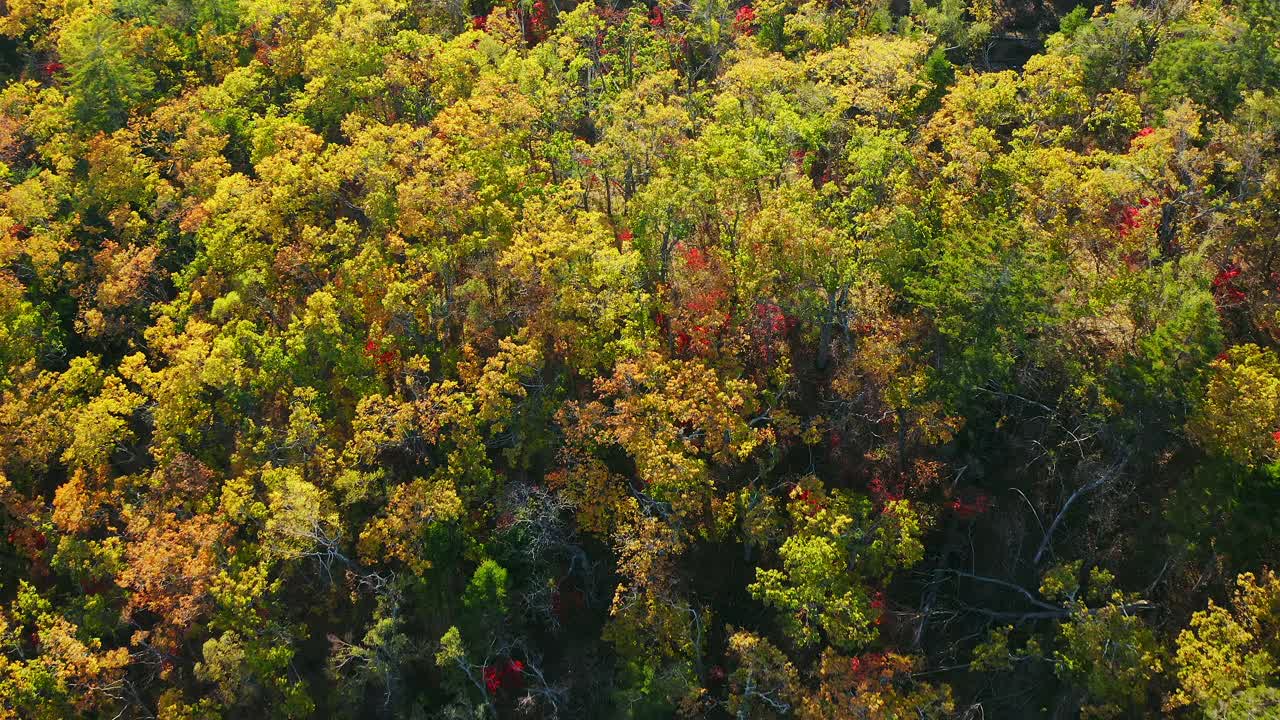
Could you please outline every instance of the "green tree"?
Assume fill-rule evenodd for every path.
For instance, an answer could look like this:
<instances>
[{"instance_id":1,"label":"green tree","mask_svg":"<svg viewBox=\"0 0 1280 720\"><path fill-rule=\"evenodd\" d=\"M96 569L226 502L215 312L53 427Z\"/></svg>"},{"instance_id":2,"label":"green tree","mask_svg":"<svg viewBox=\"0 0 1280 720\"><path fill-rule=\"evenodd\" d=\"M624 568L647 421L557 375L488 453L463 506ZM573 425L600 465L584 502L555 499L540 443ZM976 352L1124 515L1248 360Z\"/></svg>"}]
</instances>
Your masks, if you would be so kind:
<instances>
[{"instance_id":1,"label":"green tree","mask_svg":"<svg viewBox=\"0 0 1280 720\"><path fill-rule=\"evenodd\" d=\"M90 7L85 7L68 18L59 38L58 50L70 73L68 85L76 118L90 129L112 130L123 126L133 108L148 97L155 80L151 71L138 61L138 49L132 41L127 28L106 15Z\"/></svg>"}]
</instances>

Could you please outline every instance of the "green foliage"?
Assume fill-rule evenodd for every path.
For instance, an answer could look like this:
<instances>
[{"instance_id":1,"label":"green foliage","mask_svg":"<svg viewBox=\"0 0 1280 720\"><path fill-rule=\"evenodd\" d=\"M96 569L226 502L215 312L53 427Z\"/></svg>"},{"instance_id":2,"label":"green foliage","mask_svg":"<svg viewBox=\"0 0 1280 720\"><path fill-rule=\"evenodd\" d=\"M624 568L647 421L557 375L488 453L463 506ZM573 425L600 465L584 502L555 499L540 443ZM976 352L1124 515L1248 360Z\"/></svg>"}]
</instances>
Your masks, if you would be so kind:
<instances>
[{"instance_id":1,"label":"green foliage","mask_svg":"<svg viewBox=\"0 0 1280 720\"><path fill-rule=\"evenodd\" d=\"M1132 609L1133 605L1120 593L1116 593L1103 606L1092 608L1078 602L1071 617L1061 626L1059 638L1060 648L1053 655L1056 673L1085 689L1090 700L1082 709L1085 717L1129 717L1143 704L1150 681L1162 672L1161 652L1154 634Z\"/></svg>"},{"instance_id":2,"label":"green foliage","mask_svg":"<svg viewBox=\"0 0 1280 720\"><path fill-rule=\"evenodd\" d=\"M502 622L508 611L508 571L492 560L485 560L474 572L462 596L462 605L471 616L469 625L475 628L477 633L491 631Z\"/></svg>"},{"instance_id":3,"label":"green foliage","mask_svg":"<svg viewBox=\"0 0 1280 720\"><path fill-rule=\"evenodd\" d=\"M1254 89L1274 90L1280 87L1280 49L1274 46L1277 11L1272 3L1246 2L1230 8L1218 7L1208 3L1193 6L1189 12L1169 29L1169 36L1160 43L1150 63L1152 100L1160 107L1166 107L1178 98L1187 97L1204 107L1228 114L1235 110L1247 92Z\"/></svg>"},{"instance_id":4,"label":"green foliage","mask_svg":"<svg viewBox=\"0 0 1280 720\"><path fill-rule=\"evenodd\" d=\"M1069 33L1061 33L1057 38L1063 49L1080 57L1083 62L1086 87L1096 92L1123 85L1131 71L1149 60L1155 43L1155 30L1152 17L1142 8L1130 3L1117 4L1113 12L1095 17L1086 23L1075 25L1078 21L1068 24Z\"/></svg>"},{"instance_id":5,"label":"green foliage","mask_svg":"<svg viewBox=\"0 0 1280 720\"><path fill-rule=\"evenodd\" d=\"M86 7L69 17L60 35L59 54L70 69L68 87L75 116L86 128L111 130L122 126L135 105L147 97L155 81L153 74L137 60L138 49L131 41L126 29L107 15Z\"/></svg>"},{"instance_id":6,"label":"green foliage","mask_svg":"<svg viewBox=\"0 0 1280 720\"><path fill-rule=\"evenodd\" d=\"M870 593L854 572L860 568L875 577L885 577L897 568L908 568L920 560L923 550L918 540L920 526L908 502L897 500L883 508L879 522L873 522L868 504L839 491L827 492L818 480L811 478L794 488L789 508L794 530L778 549L782 569L756 569L756 582L748 587L755 597L782 612L781 620L789 635L800 645L811 645L823 638L834 647L850 650L862 649L876 637L877 610L872 609Z\"/></svg>"}]
</instances>

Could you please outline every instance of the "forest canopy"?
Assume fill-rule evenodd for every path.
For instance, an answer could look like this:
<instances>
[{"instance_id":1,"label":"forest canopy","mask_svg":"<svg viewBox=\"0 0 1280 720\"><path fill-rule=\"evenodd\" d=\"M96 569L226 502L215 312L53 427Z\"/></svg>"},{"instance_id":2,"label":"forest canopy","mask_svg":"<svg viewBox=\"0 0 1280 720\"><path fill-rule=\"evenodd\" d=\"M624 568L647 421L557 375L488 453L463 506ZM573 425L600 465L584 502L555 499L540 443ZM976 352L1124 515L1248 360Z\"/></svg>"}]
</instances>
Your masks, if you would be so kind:
<instances>
[{"instance_id":1,"label":"forest canopy","mask_svg":"<svg viewBox=\"0 0 1280 720\"><path fill-rule=\"evenodd\" d=\"M283 718L672 718L929 720L995 718L1280 718L1280 192L1280 3L1276 0L858 0L0 0L0 720Z\"/></svg>"}]
</instances>

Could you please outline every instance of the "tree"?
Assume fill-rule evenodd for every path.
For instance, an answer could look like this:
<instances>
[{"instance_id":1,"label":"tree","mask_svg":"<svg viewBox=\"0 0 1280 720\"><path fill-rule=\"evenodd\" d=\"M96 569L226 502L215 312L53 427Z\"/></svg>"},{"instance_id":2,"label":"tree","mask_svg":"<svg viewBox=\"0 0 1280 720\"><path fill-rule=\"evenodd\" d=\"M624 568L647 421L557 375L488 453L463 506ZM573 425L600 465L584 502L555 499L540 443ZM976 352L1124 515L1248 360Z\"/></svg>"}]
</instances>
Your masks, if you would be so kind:
<instances>
[{"instance_id":1,"label":"tree","mask_svg":"<svg viewBox=\"0 0 1280 720\"><path fill-rule=\"evenodd\" d=\"M818 665L818 692L808 694L800 704L798 716L806 720L830 720L853 717L881 720L906 717L933 718L951 717L955 709L949 686L918 680L912 675L920 665L919 659L894 653L868 653L850 657L843 656L829 648L824 650Z\"/></svg>"},{"instance_id":2,"label":"tree","mask_svg":"<svg viewBox=\"0 0 1280 720\"><path fill-rule=\"evenodd\" d=\"M232 630L205 641L202 647L202 660L195 665L194 670L196 677L215 686L220 700L228 708L269 708L272 716L282 718L297 718L309 716L315 709L302 683L292 681L288 676L289 665L294 655L293 648L270 637L245 638Z\"/></svg>"},{"instance_id":3,"label":"tree","mask_svg":"<svg viewBox=\"0 0 1280 720\"><path fill-rule=\"evenodd\" d=\"M885 582L897 568L909 568L921 559L923 549L918 538L920 525L907 500L891 500L876 514L869 501L841 490L828 491L818 479L809 476L793 487L788 508L794 530L776 551L783 565L780 569L757 568L755 582L748 587L754 597L781 612L780 622L794 641L803 646L816 644L821 638L835 648L857 651L867 646L877 637L876 625L882 612L874 607L874 594L867 584Z\"/></svg>"},{"instance_id":4,"label":"tree","mask_svg":"<svg viewBox=\"0 0 1280 720\"><path fill-rule=\"evenodd\" d=\"M1178 688L1168 699L1166 705L1169 709L1189 707L1205 718L1231 718L1264 717L1280 708L1280 687L1275 682L1280 663L1280 647L1277 643L1280 627L1280 579L1270 570L1260 578L1252 573L1240 574L1229 607L1217 606L1210 600L1207 608L1192 615L1189 627L1178 634L1175 659Z\"/></svg>"},{"instance_id":5,"label":"tree","mask_svg":"<svg viewBox=\"0 0 1280 720\"><path fill-rule=\"evenodd\" d=\"M1188 421L1188 432L1209 451L1220 454L1248 467L1280 458L1280 440L1273 434L1280 431L1280 361L1272 351L1250 344L1232 348L1210 364L1210 376L1203 400L1195 415Z\"/></svg>"},{"instance_id":6,"label":"tree","mask_svg":"<svg viewBox=\"0 0 1280 720\"><path fill-rule=\"evenodd\" d=\"M212 588L219 568L218 553L228 528L217 518L207 515L180 520L171 514L154 518L136 517L130 529L131 540L125 550L126 563L116 580L128 593L128 600L123 611L124 618L132 618L145 613L154 618L154 626L136 632L135 642L152 644L162 652L172 652L206 619L212 608Z\"/></svg>"},{"instance_id":7,"label":"tree","mask_svg":"<svg viewBox=\"0 0 1280 720\"><path fill-rule=\"evenodd\" d=\"M112 130L123 126L133 108L147 98L155 81L153 74L135 59L137 51L125 28L108 16L90 7L85 7L69 17L59 36L58 50L63 61L69 68L68 87L77 119L91 129Z\"/></svg>"},{"instance_id":8,"label":"tree","mask_svg":"<svg viewBox=\"0 0 1280 720\"><path fill-rule=\"evenodd\" d=\"M730 688L726 709L738 719L784 717L791 713L803 693L797 672L786 655L766 640L751 633L729 629L727 655L738 664L729 676Z\"/></svg>"},{"instance_id":9,"label":"tree","mask_svg":"<svg viewBox=\"0 0 1280 720\"><path fill-rule=\"evenodd\" d=\"M1057 674L1083 687L1090 700L1082 709L1083 716L1101 718L1130 716L1141 711L1151 681L1163 672L1162 653L1154 634L1136 612L1144 607L1134 598L1115 591L1100 606L1091 608L1081 600L1071 602L1072 616L1058 628L1062 648L1054 653ZM1109 574L1095 569L1092 574L1089 591L1097 601L1105 598L1109 588Z\"/></svg>"}]
</instances>

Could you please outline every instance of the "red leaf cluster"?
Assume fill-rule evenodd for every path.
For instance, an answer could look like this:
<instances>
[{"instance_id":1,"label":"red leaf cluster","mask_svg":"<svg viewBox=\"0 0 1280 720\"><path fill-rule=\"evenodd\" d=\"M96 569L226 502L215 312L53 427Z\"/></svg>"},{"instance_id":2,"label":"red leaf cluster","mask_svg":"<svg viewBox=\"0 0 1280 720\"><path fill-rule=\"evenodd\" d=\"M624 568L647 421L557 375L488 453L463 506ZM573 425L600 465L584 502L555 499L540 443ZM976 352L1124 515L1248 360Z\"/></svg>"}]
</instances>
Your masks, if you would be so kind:
<instances>
[{"instance_id":1,"label":"red leaf cluster","mask_svg":"<svg viewBox=\"0 0 1280 720\"><path fill-rule=\"evenodd\" d=\"M1246 298L1246 293L1237 286L1235 280L1241 275L1241 269L1233 264L1228 266L1216 275L1212 282L1211 287L1219 308L1241 304Z\"/></svg>"},{"instance_id":2,"label":"red leaf cluster","mask_svg":"<svg viewBox=\"0 0 1280 720\"><path fill-rule=\"evenodd\" d=\"M770 333L777 334L785 332L792 326L793 320L787 317L780 307L776 304L771 302L758 302L755 307L756 318L761 328L766 330Z\"/></svg>"},{"instance_id":3,"label":"red leaf cluster","mask_svg":"<svg viewBox=\"0 0 1280 720\"><path fill-rule=\"evenodd\" d=\"M875 624L879 625L883 623L884 617L884 610L886 606L885 596L883 591L876 591L869 604L871 609L877 612Z\"/></svg>"},{"instance_id":4,"label":"red leaf cluster","mask_svg":"<svg viewBox=\"0 0 1280 720\"><path fill-rule=\"evenodd\" d=\"M798 499L807 505L809 515L815 515L823 509L823 505L818 498L812 496L810 492L805 489L801 489L799 495Z\"/></svg>"},{"instance_id":5,"label":"red leaf cluster","mask_svg":"<svg viewBox=\"0 0 1280 720\"><path fill-rule=\"evenodd\" d=\"M1121 217L1117 227L1118 234L1122 237L1126 237L1132 232L1142 227L1143 220L1140 214L1142 209L1153 205L1157 202L1157 198L1147 197L1140 200L1138 206L1126 206L1121 211Z\"/></svg>"},{"instance_id":6,"label":"red leaf cluster","mask_svg":"<svg viewBox=\"0 0 1280 720\"><path fill-rule=\"evenodd\" d=\"M371 358L380 369L389 369L394 362L396 355L394 350L382 350L379 342L371 338L366 341L364 347L364 351L367 357Z\"/></svg>"},{"instance_id":7,"label":"red leaf cluster","mask_svg":"<svg viewBox=\"0 0 1280 720\"><path fill-rule=\"evenodd\" d=\"M868 484L868 491L877 507L882 509L884 505L890 502L901 500L904 498L904 492L900 482L893 484L887 484L880 476L874 476Z\"/></svg>"},{"instance_id":8,"label":"red leaf cluster","mask_svg":"<svg viewBox=\"0 0 1280 720\"><path fill-rule=\"evenodd\" d=\"M497 694L501 689L518 690L524 686L523 672L525 663L516 659L509 658L504 661L494 665L488 665L483 668L483 676L486 689L491 694Z\"/></svg>"},{"instance_id":9,"label":"red leaf cluster","mask_svg":"<svg viewBox=\"0 0 1280 720\"><path fill-rule=\"evenodd\" d=\"M535 0L532 7L532 12L530 18L530 24L533 33L538 36L545 34L547 27L547 11L544 0Z\"/></svg>"},{"instance_id":10,"label":"red leaf cluster","mask_svg":"<svg viewBox=\"0 0 1280 720\"><path fill-rule=\"evenodd\" d=\"M705 252L700 248L693 246L686 246L681 244L680 248L687 267L690 271L698 272L707 268L709 260Z\"/></svg>"},{"instance_id":11,"label":"red leaf cluster","mask_svg":"<svg viewBox=\"0 0 1280 720\"><path fill-rule=\"evenodd\" d=\"M692 338L689 334L683 331L678 331L676 337L676 343L678 352L683 353L687 352L690 347Z\"/></svg>"},{"instance_id":12,"label":"red leaf cluster","mask_svg":"<svg viewBox=\"0 0 1280 720\"><path fill-rule=\"evenodd\" d=\"M727 294L723 289L715 288L690 298L685 304L688 310L700 316L704 315L713 314L724 300Z\"/></svg>"},{"instance_id":13,"label":"red leaf cluster","mask_svg":"<svg viewBox=\"0 0 1280 720\"><path fill-rule=\"evenodd\" d=\"M949 507L954 511L959 518L964 519L970 519L986 513L990 508L992 503L989 496L982 493L977 493L971 500L967 501L960 498L955 498L949 503Z\"/></svg>"},{"instance_id":14,"label":"red leaf cluster","mask_svg":"<svg viewBox=\"0 0 1280 720\"><path fill-rule=\"evenodd\" d=\"M714 342L728 327L731 316L720 309L727 298L726 290L715 288L691 296L682 304L685 311L682 316L688 325L680 324L676 333L677 350L682 353L692 351L698 353L710 352ZM692 262L705 262L705 255L697 249Z\"/></svg>"},{"instance_id":15,"label":"red leaf cluster","mask_svg":"<svg viewBox=\"0 0 1280 720\"><path fill-rule=\"evenodd\" d=\"M767 364L774 363L778 343L784 340L786 335L796 324L795 319L787 315L780 306L771 301L762 301L755 304L753 321L750 333L755 345L755 349L761 361Z\"/></svg>"},{"instance_id":16,"label":"red leaf cluster","mask_svg":"<svg viewBox=\"0 0 1280 720\"><path fill-rule=\"evenodd\" d=\"M884 657L883 653L868 653L863 655L854 657L850 659L850 670L855 675L861 676L868 675L875 672L884 662Z\"/></svg>"},{"instance_id":17,"label":"red leaf cluster","mask_svg":"<svg viewBox=\"0 0 1280 720\"><path fill-rule=\"evenodd\" d=\"M9 544L22 551L29 558L34 558L48 546L47 538L44 533L34 528L24 527L18 527L7 534L6 538Z\"/></svg>"}]
</instances>

